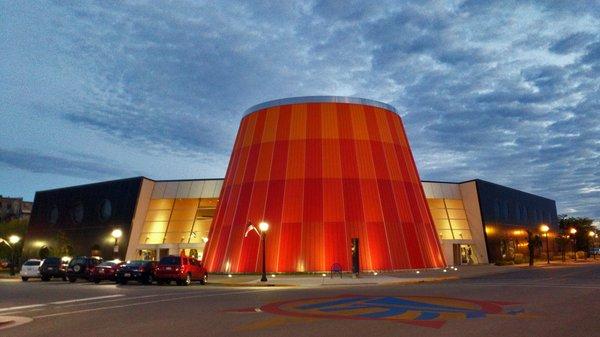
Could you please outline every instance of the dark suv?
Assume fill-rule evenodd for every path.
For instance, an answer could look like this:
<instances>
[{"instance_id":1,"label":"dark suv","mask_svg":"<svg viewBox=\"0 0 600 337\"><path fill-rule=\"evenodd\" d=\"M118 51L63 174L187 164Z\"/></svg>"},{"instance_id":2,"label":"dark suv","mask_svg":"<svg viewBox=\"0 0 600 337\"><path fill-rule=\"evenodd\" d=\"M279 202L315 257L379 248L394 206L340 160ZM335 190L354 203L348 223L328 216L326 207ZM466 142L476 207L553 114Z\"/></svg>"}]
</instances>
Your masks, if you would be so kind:
<instances>
[{"instance_id":1,"label":"dark suv","mask_svg":"<svg viewBox=\"0 0 600 337\"><path fill-rule=\"evenodd\" d=\"M39 269L41 277L41 280L46 282L53 278L62 278L63 282L67 280L66 273L68 264L59 257L49 257L44 259Z\"/></svg>"},{"instance_id":2,"label":"dark suv","mask_svg":"<svg viewBox=\"0 0 600 337\"><path fill-rule=\"evenodd\" d=\"M87 280L91 280L91 273L94 267L104 261L100 258L94 257L79 256L70 261L67 270L67 277L70 283L76 282L77 278L82 278Z\"/></svg>"}]
</instances>

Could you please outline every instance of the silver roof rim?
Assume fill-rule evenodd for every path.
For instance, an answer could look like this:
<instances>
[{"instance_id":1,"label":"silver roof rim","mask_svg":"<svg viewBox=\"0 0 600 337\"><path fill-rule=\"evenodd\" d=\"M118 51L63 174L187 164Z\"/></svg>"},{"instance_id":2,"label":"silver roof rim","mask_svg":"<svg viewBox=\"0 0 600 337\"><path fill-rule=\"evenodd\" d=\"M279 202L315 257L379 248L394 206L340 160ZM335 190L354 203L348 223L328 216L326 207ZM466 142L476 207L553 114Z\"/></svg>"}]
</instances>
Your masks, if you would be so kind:
<instances>
[{"instance_id":1,"label":"silver roof rim","mask_svg":"<svg viewBox=\"0 0 600 337\"><path fill-rule=\"evenodd\" d=\"M292 97L267 101L262 103L257 104L247 109L244 113L244 117L254 112L272 107L292 104L313 103L342 103L359 104L382 108L398 114L396 108L389 104L374 100L357 97L343 96L299 96L297 97Z\"/></svg>"}]
</instances>

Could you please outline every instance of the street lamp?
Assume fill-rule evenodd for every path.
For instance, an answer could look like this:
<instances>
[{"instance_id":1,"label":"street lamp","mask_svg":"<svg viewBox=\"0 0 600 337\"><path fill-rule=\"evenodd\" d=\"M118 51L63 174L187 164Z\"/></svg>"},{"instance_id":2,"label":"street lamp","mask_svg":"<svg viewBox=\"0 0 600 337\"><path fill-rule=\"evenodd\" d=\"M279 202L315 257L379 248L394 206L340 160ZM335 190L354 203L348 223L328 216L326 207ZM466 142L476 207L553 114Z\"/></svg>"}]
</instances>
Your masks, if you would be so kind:
<instances>
[{"instance_id":1,"label":"street lamp","mask_svg":"<svg viewBox=\"0 0 600 337\"><path fill-rule=\"evenodd\" d=\"M266 234L269 228L269 224L268 223L263 221L259 224L259 228L261 233L262 245L262 273L261 282L265 282L267 281L266 272Z\"/></svg>"},{"instance_id":2,"label":"street lamp","mask_svg":"<svg viewBox=\"0 0 600 337\"><path fill-rule=\"evenodd\" d=\"M548 232L550 228L547 225L543 224L540 228L541 231L545 234L546 238L546 248L547 260L547 264L550 264L549 247L549 242L548 237L549 233Z\"/></svg>"},{"instance_id":3,"label":"street lamp","mask_svg":"<svg viewBox=\"0 0 600 337\"><path fill-rule=\"evenodd\" d=\"M111 234L114 239L114 245L113 250L114 254L113 254L115 259L119 258L118 257L119 248L118 244L118 240L122 235L123 234L121 229L114 229Z\"/></svg>"},{"instance_id":4,"label":"street lamp","mask_svg":"<svg viewBox=\"0 0 600 337\"><path fill-rule=\"evenodd\" d=\"M15 235L11 235L8 239L8 240L11 245L11 264L10 275L13 276L15 275L15 259L16 245L21 239L19 236Z\"/></svg>"},{"instance_id":5,"label":"street lamp","mask_svg":"<svg viewBox=\"0 0 600 337\"><path fill-rule=\"evenodd\" d=\"M594 259L596 259L596 255L595 248L594 240L596 233L594 231L590 230L588 233L589 238L592 240L592 248L594 251L594 255L593 253ZM589 252L589 249L588 250Z\"/></svg>"},{"instance_id":6,"label":"street lamp","mask_svg":"<svg viewBox=\"0 0 600 337\"><path fill-rule=\"evenodd\" d=\"M577 241L575 234L577 233L577 230L575 228L571 228L570 230L570 234L573 235L573 244L574 260L577 261L576 243Z\"/></svg>"}]
</instances>

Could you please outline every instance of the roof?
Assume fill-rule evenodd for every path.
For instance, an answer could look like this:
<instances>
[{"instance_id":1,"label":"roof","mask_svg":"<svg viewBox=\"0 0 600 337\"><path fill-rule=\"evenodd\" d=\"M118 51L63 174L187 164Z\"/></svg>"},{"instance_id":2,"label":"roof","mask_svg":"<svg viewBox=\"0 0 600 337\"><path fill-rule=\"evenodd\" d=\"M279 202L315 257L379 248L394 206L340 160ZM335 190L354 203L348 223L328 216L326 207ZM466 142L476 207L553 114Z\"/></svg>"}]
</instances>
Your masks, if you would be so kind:
<instances>
[{"instance_id":1,"label":"roof","mask_svg":"<svg viewBox=\"0 0 600 337\"><path fill-rule=\"evenodd\" d=\"M339 96L301 96L299 97L294 97L272 100L255 105L246 110L244 114L246 116L256 111L276 106L306 103L346 103L367 105L385 109L393 112L397 114L397 110L392 106L388 104L374 100L357 97Z\"/></svg>"}]
</instances>

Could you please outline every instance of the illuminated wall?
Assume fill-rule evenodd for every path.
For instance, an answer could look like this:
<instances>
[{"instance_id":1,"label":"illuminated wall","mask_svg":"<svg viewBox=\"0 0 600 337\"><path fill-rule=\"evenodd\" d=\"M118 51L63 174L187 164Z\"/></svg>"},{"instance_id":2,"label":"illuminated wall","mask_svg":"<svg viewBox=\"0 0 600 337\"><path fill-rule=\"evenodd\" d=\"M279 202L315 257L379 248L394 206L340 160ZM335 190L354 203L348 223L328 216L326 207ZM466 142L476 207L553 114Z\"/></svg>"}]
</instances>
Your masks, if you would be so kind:
<instances>
[{"instance_id":1,"label":"illuminated wall","mask_svg":"<svg viewBox=\"0 0 600 337\"><path fill-rule=\"evenodd\" d=\"M254 233L244 238L248 221L257 225L261 220L271 224L267 236L267 268L269 272L319 271L329 270L333 263L340 263L345 271L351 269L350 240L355 237L360 239L360 261L362 270L390 270L416 268L441 267L445 265L436 233L401 119L390 106L375 101L338 97L310 97L269 102L250 109L240 125L205 252L205 264L210 272L258 272L261 264L259 236Z\"/></svg>"}]
</instances>

